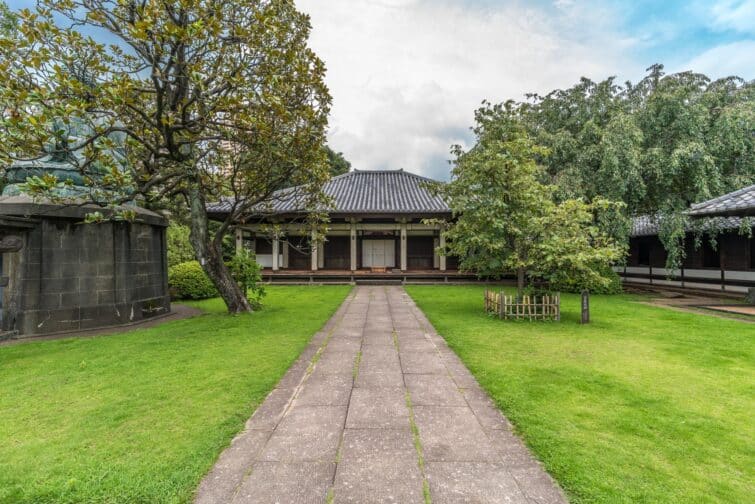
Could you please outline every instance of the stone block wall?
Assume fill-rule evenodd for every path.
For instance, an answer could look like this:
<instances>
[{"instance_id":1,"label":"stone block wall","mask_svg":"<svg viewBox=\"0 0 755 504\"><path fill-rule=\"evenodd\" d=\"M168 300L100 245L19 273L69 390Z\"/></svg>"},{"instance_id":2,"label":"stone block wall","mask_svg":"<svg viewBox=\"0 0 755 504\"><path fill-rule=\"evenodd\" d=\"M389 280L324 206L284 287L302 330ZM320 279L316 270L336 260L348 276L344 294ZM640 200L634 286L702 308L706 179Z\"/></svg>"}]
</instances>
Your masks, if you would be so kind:
<instances>
[{"instance_id":1,"label":"stone block wall","mask_svg":"<svg viewBox=\"0 0 755 504\"><path fill-rule=\"evenodd\" d=\"M169 312L170 308L167 280L167 264L165 226L163 222L108 222L97 224L83 224L80 219L42 216L35 217L36 225L23 233L24 247L18 252L4 254L3 274L9 278L9 284L3 290L2 327L4 331L16 331L19 336L39 335L64 331L75 331L131 323Z\"/></svg>"}]
</instances>

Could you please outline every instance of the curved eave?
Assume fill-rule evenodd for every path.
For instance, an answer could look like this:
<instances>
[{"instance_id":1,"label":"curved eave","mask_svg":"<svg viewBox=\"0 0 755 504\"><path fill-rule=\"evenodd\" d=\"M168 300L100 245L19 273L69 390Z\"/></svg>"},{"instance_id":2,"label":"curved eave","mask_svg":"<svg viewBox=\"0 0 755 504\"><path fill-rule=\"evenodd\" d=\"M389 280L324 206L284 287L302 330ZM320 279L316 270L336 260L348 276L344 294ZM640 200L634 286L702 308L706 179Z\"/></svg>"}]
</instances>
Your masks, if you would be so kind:
<instances>
[{"instance_id":1,"label":"curved eave","mask_svg":"<svg viewBox=\"0 0 755 504\"><path fill-rule=\"evenodd\" d=\"M746 207L748 208L725 210L707 210L691 211L687 212L687 215L692 218L697 219L716 217L755 217L755 207Z\"/></svg>"}]
</instances>

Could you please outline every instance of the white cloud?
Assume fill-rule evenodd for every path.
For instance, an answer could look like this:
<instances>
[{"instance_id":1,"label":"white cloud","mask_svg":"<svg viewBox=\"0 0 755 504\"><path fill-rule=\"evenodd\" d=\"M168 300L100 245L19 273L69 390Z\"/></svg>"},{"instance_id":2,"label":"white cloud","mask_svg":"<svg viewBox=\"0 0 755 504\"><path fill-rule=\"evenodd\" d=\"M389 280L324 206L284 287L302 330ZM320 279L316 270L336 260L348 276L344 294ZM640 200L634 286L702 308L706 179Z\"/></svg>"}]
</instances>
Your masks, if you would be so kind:
<instances>
[{"instance_id":1,"label":"white cloud","mask_svg":"<svg viewBox=\"0 0 755 504\"><path fill-rule=\"evenodd\" d=\"M748 33L755 34L755 0L722 0L715 4L711 7L713 25L722 29L729 29L744 33Z\"/></svg>"},{"instance_id":2,"label":"white cloud","mask_svg":"<svg viewBox=\"0 0 755 504\"><path fill-rule=\"evenodd\" d=\"M717 78L736 75L747 80L755 79L755 40L745 40L716 46L705 51L688 62L681 70L693 70L707 75L713 78Z\"/></svg>"},{"instance_id":3,"label":"white cloud","mask_svg":"<svg viewBox=\"0 0 755 504\"><path fill-rule=\"evenodd\" d=\"M560 9L534 8L516 4L495 7L485 3L474 6L450 0L299 0L298 7L311 15L313 24L312 47L324 60L328 68L327 81L334 99L329 140L334 149L342 151L357 169L404 169L432 176L446 178L450 144L469 140L474 111L484 98L494 102L511 98L521 99L526 92L543 92L573 84L583 75L600 80L621 70L624 76L636 76L642 69L626 55L626 49L635 42L620 37L611 22L610 13L563 2Z\"/></svg>"}]
</instances>

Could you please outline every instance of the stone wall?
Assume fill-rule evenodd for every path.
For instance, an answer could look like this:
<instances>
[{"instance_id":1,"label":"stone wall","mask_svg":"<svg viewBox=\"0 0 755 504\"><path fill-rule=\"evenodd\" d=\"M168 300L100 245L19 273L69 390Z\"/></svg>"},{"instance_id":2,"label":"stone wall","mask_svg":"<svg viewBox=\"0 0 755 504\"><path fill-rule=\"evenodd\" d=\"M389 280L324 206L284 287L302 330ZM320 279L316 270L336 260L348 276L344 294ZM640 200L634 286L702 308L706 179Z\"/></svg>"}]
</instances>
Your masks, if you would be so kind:
<instances>
[{"instance_id":1,"label":"stone wall","mask_svg":"<svg viewBox=\"0 0 755 504\"><path fill-rule=\"evenodd\" d=\"M8 286L3 289L2 331L16 331L19 336L27 336L80 330L131 323L169 312L170 304L168 292L165 226L158 217L149 222L108 222L96 224L85 224L79 219L39 215L33 218L34 227L23 232L24 246L19 252L4 254L3 275L8 277Z\"/></svg>"}]
</instances>

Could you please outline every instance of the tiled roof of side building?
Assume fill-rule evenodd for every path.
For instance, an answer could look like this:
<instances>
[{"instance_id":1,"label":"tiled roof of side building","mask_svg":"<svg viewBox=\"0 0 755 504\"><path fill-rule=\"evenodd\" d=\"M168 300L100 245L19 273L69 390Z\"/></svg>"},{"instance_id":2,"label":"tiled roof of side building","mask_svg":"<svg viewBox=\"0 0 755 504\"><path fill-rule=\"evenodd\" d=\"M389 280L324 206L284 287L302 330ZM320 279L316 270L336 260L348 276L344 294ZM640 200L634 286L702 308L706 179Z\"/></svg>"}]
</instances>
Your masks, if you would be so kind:
<instances>
[{"instance_id":1,"label":"tiled roof of side building","mask_svg":"<svg viewBox=\"0 0 755 504\"><path fill-rule=\"evenodd\" d=\"M755 215L755 184L704 202L693 204L687 214L694 217L717 216L751 216Z\"/></svg>"},{"instance_id":2,"label":"tiled roof of side building","mask_svg":"<svg viewBox=\"0 0 755 504\"><path fill-rule=\"evenodd\" d=\"M436 181L401 170L383 171L365 171L355 170L348 173L334 177L324 185L323 192L333 200L333 206L328 212L339 214L435 214L450 213L450 208L440 196L433 194L429 186ZM304 211L300 199L295 196L287 197L286 189L278 192L271 203L265 207L274 213L299 213ZM208 212L217 214L229 212L231 208L231 201L225 200L217 203L208 204Z\"/></svg>"},{"instance_id":3,"label":"tiled roof of side building","mask_svg":"<svg viewBox=\"0 0 755 504\"><path fill-rule=\"evenodd\" d=\"M645 215L632 218L632 227L630 233L631 237L651 236L659 234L661 222L660 216ZM725 230L738 229L742 223L742 219L738 217L717 217L708 219L701 223L703 230L710 229L708 230L716 229ZM686 231L694 231L693 225L689 225Z\"/></svg>"}]
</instances>

